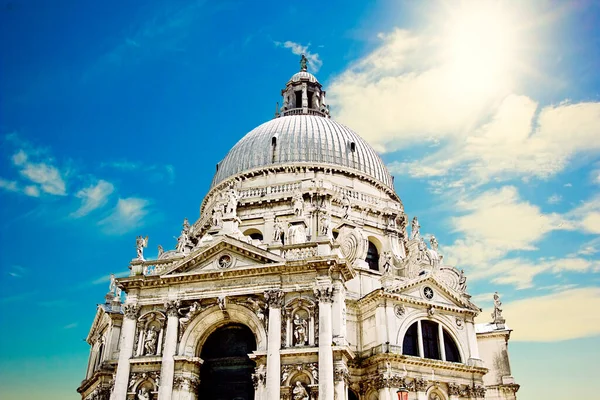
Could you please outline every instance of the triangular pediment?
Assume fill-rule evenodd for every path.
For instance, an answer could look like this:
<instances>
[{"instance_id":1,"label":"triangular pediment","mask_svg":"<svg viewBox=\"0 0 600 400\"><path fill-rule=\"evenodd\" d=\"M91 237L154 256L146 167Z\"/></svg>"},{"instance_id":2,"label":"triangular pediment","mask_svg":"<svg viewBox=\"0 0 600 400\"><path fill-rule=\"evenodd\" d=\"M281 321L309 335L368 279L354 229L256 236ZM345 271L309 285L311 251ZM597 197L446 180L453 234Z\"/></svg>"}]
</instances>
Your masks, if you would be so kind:
<instances>
[{"instance_id":1,"label":"triangular pediment","mask_svg":"<svg viewBox=\"0 0 600 400\"><path fill-rule=\"evenodd\" d=\"M433 305L463 308L479 312L479 308L469 301L468 297L450 288L441 281L437 279L434 274L429 273L424 276L402 283L389 291L403 297L409 298L415 301L429 303Z\"/></svg>"},{"instance_id":2,"label":"triangular pediment","mask_svg":"<svg viewBox=\"0 0 600 400\"><path fill-rule=\"evenodd\" d=\"M254 267L258 265L272 264L284 262L283 258L266 250L257 247L251 244L229 236L224 235L217 237L210 243L191 253L181 260L162 276L182 274L191 274Z\"/></svg>"}]
</instances>

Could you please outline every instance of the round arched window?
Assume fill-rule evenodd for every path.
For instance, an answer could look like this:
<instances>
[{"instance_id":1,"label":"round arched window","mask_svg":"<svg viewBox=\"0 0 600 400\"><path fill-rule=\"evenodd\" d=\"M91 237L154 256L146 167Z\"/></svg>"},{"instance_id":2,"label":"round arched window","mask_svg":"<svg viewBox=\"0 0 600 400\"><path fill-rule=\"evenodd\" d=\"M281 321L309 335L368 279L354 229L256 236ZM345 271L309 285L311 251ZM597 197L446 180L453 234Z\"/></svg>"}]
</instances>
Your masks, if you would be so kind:
<instances>
[{"instance_id":1,"label":"round arched window","mask_svg":"<svg viewBox=\"0 0 600 400\"><path fill-rule=\"evenodd\" d=\"M422 320L414 323L408 328L404 336L402 346L402 354L407 355L416 356L424 358L434 359L452 362L461 362L460 353L457 344L447 330L436 322L426 320Z\"/></svg>"}]
</instances>

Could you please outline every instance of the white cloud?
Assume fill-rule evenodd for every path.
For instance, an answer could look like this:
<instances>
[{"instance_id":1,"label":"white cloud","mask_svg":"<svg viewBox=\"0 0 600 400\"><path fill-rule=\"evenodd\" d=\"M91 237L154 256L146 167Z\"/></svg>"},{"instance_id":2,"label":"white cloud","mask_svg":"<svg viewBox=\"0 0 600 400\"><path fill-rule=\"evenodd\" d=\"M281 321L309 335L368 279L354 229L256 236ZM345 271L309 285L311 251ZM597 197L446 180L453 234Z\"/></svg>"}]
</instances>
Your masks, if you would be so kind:
<instances>
[{"instance_id":1,"label":"white cloud","mask_svg":"<svg viewBox=\"0 0 600 400\"><path fill-rule=\"evenodd\" d=\"M554 194L547 199L547 203L552 204L559 204L562 200L562 196L561 196L557 194Z\"/></svg>"},{"instance_id":2,"label":"white cloud","mask_svg":"<svg viewBox=\"0 0 600 400\"><path fill-rule=\"evenodd\" d=\"M475 280L487 279L498 284L512 285L519 289L523 289L531 287L536 276L543 273L559 274L566 271L582 273L600 271L600 261L586 258L596 251L597 245L595 241L589 243L587 247L576 253L557 259L538 258L534 261L523 256L504 259L513 251L526 252L536 250L536 244L552 231L582 229L595 234L600 223L595 220L600 217L600 197L595 198L564 214L550 213L543 213L539 207L521 199L515 187L507 186L484 192L473 198L462 199L456 203L456 210L464 214L450 219L455 231L463 235L450 245L443 248L449 264L469 267L469 278Z\"/></svg>"},{"instance_id":3,"label":"white cloud","mask_svg":"<svg viewBox=\"0 0 600 400\"><path fill-rule=\"evenodd\" d=\"M18 168L21 175L30 181L38 185L34 190L32 186L27 187L23 192L31 196L39 197L39 189L48 194L62 196L66 195L66 185L62 175L58 168L54 166L51 159L46 160L42 162L38 162L32 161L30 157L24 149L19 149L12 157L13 164Z\"/></svg>"},{"instance_id":4,"label":"white cloud","mask_svg":"<svg viewBox=\"0 0 600 400\"><path fill-rule=\"evenodd\" d=\"M514 331L511 337L512 340L546 342L581 338L600 334L600 313L594 311L600 309L600 287L578 288L542 296L529 298L504 304L504 315L508 324Z\"/></svg>"},{"instance_id":5,"label":"white cloud","mask_svg":"<svg viewBox=\"0 0 600 400\"><path fill-rule=\"evenodd\" d=\"M17 192L19 191L17 182L16 181L12 181L1 178L0 179L0 188L12 192Z\"/></svg>"},{"instance_id":6,"label":"white cloud","mask_svg":"<svg viewBox=\"0 0 600 400\"><path fill-rule=\"evenodd\" d=\"M319 71L322 66L322 61L320 58L318 53L313 53L308 50L310 44L305 46L291 41L280 42L276 41L274 45L281 47L291 49L292 53L296 55L300 55L304 54L308 60L308 69L316 73Z\"/></svg>"},{"instance_id":7,"label":"white cloud","mask_svg":"<svg viewBox=\"0 0 600 400\"><path fill-rule=\"evenodd\" d=\"M108 200L108 197L114 192L114 186L109 182L100 179L96 184L80 190L75 196L81 199L81 205L78 210L72 213L71 216L77 218L87 215L92 211L105 205Z\"/></svg>"},{"instance_id":8,"label":"white cloud","mask_svg":"<svg viewBox=\"0 0 600 400\"><path fill-rule=\"evenodd\" d=\"M150 165L139 162L126 160L121 160L119 161L114 161L102 163L100 167L115 169L121 171L131 172L136 171L142 171L144 172L143 176L149 178L153 181L165 181L170 184L174 183L175 175L175 170L172 164L160 165Z\"/></svg>"},{"instance_id":9,"label":"white cloud","mask_svg":"<svg viewBox=\"0 0 600 400\"><path fill-rule=\"evenodd\" d=\"M468 178L475 183L487 182L492 179L508 179L516 177L534 177L546 179L561 171L575 155L600 153L600 103L589 102L542 105L528 96L515 94L511 83L498 78L478 83L479 75L466 76L443 58L444 38L397 29L389 34L380 36L382 40L380 46L363 58L354 63L332 81L329 99L337 119L358 131L380 152L390 152L439 142L438 151L414 159L390 164L393 172L410 175L418 178L457 174Z\"/></svg>"},{"instance_id":10,"label":"white cloud","mask_svg":"<svg viewBox=\"0 0 600 400\"><path fill-rule=\"evenodd\" d=\"M142 225L142 220L149 212L148 208L150 203L148 200L139 198L120 198L116 206L108 216L99 222L99 225L103 227L104 231L109 234L122 234L130 231Z\"/></svg>"},{"instance_id":11,"label":"white cloud","mask_svg":"<svg viewBox=\"0 0 600 400\"><path fill-rule=\"evenodd\" d=\"M24 193L29 196L34 197L38 197L40 196L40 192L38 187L33 185L29 185L24 188Z\"/></svg>"}]
</instances>

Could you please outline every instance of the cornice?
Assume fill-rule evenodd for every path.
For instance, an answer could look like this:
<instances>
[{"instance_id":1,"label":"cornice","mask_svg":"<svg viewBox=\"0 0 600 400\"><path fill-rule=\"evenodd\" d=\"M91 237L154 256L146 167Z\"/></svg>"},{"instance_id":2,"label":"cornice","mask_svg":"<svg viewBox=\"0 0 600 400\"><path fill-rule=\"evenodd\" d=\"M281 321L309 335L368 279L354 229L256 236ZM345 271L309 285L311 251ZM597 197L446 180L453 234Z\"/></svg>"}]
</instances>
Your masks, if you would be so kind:
<instances>
[{"instance_id":1,"label":"cornice","mask_svg":"<svg viewBox=\"0 0 600 400\"><path fill-rule=\"evenodd\" d=\"M430 369L434 368L442 370L452 371L473 374L483 376L488 372L488 368L471 366L460 363L454 363L440 360L428 359L394 353L380 353L364 359L358 360L357 364L358 368L366 368L380 363L386 361L396 361L406 365L410 365L418 367L424 367Z\"/></svg>"}]
</instances>

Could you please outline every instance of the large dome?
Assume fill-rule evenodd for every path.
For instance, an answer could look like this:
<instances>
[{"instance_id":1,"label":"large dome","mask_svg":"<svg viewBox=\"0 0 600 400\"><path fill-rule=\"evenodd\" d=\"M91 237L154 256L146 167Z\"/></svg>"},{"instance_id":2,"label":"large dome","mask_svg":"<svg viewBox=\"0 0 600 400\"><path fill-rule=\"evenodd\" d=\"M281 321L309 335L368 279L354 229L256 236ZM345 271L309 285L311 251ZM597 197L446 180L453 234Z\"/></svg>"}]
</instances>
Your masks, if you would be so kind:
<instances>
[{"instance_id":1,"label":"large dome","mask_svg":"<svg viewBox=\"0 0 600 400\"><path fill-rule=\"evenodd\" d=\"M212 184L214 186L226 179L242 172L259 168L285 164L328 164L354 170L376 180L393 189L392 178L382 160L371 146L366 143L360 136L345 126L331 119L316 115L302 114L278 117L259 126L248 133L235 145L218 165Z\"/></svg>"}]
</instances>

